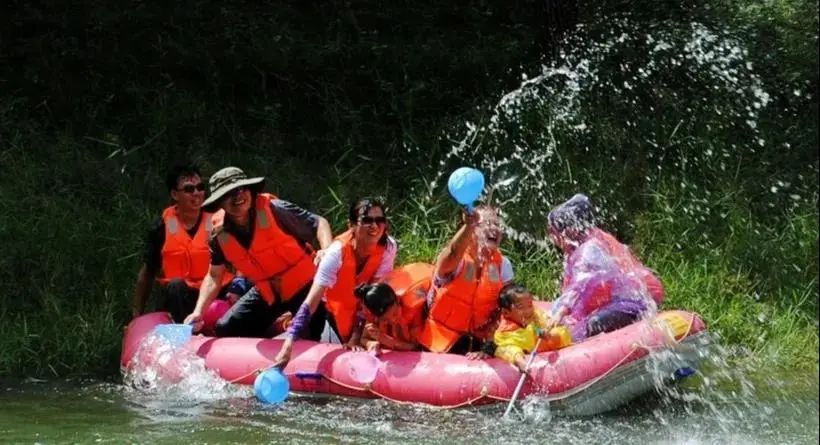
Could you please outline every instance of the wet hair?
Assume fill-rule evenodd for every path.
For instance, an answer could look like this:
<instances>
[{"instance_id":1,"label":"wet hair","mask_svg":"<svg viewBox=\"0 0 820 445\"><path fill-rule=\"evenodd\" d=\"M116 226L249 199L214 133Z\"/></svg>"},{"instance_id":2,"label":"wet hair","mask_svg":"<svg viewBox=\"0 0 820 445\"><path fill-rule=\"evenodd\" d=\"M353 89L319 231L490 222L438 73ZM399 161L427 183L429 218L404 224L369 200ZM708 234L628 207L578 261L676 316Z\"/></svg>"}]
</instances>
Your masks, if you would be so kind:
<instances>
[{"instance_id":1,"label":"wet hair","mask_svg":"<svg viewBox=\"0 0 820 445\"><path fill-rule=\"evenodd\" d=\"M177 189L180 178L195 176L202 176L198 167L191 162L185 161L174 164L169 170L166 175L166 185L169 192Z\"/></svg>"},{"instance_id":2,"label":"wet hair","mask_svg":"<svg viewBox=\"0 0 820 445\"><path fill-rule=\"evenodd\" d=\"M354 290L354 294L370 312L377 316L381 316L385 314L389 308L397 303L397 297L393 289L387 283L378 283L376 284L361 284Z\"/></svg>"},{"instance_id":3,"label":"wet hair","mask_svg":"<svg viewBox=\"0 0 820 445\"><path fill-rule=\"evenodd\" d=\"M351 203L348 214L348 220L351 225L357 224L361 218L367 215L371 208L375 207L381 209L385 217L387 216L387 210L383 198L377 197L365 197ZM386 245L388 238L388 226L385 224L385 230L378 242L379 245Z\"/></svg>"},{"instance_id":4,"label":"wet hair","mask_svg":"<svg viewBox=\"0 0 820 445\"><path fill-rule=\"evenodd\" d=\"M525 287L515 282L511 282L503 286L499 293L498 302L500 308L505 309L511 309L513 305L520 295L525 294L530 292Z\"/></svg>"},{"instance_id":5,"label":"wet hair","mask_svg":"<svg viewBox=\"0 0 820 445\"><path fill-rule=\"evenodd\" d=\"M550 231L573 239L577 238L591 228L595 226L595 218L593 205L588 197L582 194L576 194L570 199L551 210L548 215L548 223Z\"/></svg>"}]
</instances>

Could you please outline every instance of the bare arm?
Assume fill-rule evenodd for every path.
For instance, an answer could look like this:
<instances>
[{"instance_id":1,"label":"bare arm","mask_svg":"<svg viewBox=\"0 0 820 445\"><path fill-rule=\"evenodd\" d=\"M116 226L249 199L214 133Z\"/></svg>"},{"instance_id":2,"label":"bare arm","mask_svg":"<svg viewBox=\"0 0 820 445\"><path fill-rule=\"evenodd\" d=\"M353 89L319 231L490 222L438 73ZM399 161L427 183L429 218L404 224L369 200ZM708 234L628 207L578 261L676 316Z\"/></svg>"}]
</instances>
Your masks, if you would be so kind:
<instances>
[{"instance_id":1,"label":"bare arm","mask_svg":"<svg viewBox=\"0 0 820 445\"><path fill-rule=\"evenodd\" d=\"M155 277L155 272L149 271L147 264L143 263L138 273L134 296L132 306L132 316L135 318L143 313L147 299L152 287L152 283Z\"/></svg>"},{"instance_id":2,"label":"bare arm","mask_svg":"<svg viewBox=\"0 0 820 445\"><path fill-rule=\"evenodd\" d=\"M443 277L453 272L456 268L473 239L476 218L475 214L465 216L464 223L459 229L451 240L447 245L440 253L436 261L436 276Z\"/></svg>"},{"instance_id":3,"label":"bare arm","mask_svg":"<svg viewBox=\"0 0 820 445\"><path fill-rule=\"evenodd\" d=\"M200 288L197 303L192 313L185 318L185 324L194 324L194 331L198 331L201 327L201 318L204 311L215 297L218 292L219 288L225 269L225 265L215 265L211 264L208 273L204 278Z\"/></svg>"},{"instance_id":4,"label":"bare arm","mask_svg":"<svg viewBox=\"0 0 820 445\"><path fill-rule=\"evenodd\" d=\"M332 230L328 221L324 217L318 216L318 224L316 236L319 243L321 249L326 249L333 241Z\"/></svg>"}]
</instances>

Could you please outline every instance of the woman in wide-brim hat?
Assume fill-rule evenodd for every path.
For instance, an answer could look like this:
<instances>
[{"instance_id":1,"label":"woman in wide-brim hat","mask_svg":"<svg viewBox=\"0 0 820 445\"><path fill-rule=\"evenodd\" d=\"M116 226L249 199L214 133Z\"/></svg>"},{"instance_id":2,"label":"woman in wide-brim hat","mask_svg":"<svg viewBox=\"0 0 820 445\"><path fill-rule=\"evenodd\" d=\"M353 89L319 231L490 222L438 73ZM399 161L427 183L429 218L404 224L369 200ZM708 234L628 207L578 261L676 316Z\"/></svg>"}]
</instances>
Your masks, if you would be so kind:
<instances>
[{"instance_id":1,"label":"woman in wide-brim hat","mask_svg":"<svg viewBox=\"0 0 820 445\"><path fill-rule=\"evenodd\" d=\"M270 328L276 318L286 312L295 313L305 298L316 271L316 256L312 244L317 240L321 249L326 249L333 240L331 228L326 219L294 204L262 191L265 177L250 178L238 167L226 167L216 172L209 180L210 195L202 207L223 210L214 219L214 234L208 242L211 259L209 271L202 285L195 309L185 320L194 325L195 332L200 329L203 313L215 296L213 284L230 268L255 283L214 326L214 334L218 337L264 337L270 335ZM311 324L306 336L316 340L321 336L325 315Z\"/></svg>"},{"instance_id":2,"label":"woman in wide-brim hat","mask_svg":"<svg viewBox=\"0 0 820 445\"><path fill-rule=\"evenodd\" d=\"M230 196L230 193L240 188L245 187L249 188L254 195L260 192L264 187L265 177L258 177L248 178L244 171L236 167L225 167L212 175L209 180L210 196L202 203L202 208L207 211L212 212L218 209L219 204L223 198Z\"/></svg>"}]
</instances>

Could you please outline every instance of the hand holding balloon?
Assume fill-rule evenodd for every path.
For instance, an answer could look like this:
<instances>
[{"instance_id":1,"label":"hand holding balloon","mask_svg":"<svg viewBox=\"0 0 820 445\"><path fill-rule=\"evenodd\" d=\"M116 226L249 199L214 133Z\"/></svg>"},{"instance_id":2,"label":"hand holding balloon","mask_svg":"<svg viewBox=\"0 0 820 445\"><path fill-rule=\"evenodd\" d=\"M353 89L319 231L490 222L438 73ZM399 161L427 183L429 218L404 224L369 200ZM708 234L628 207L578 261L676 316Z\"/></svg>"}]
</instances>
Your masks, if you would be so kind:
<instances>
[{"instance_id":1,"label":"hand holding balloon","mask_svg":"<svg viewBox=\"0 0 820 445\"><path fill-rule=\"evenodd\" d=\"M478 170L468 167L462 167L455 170L450 176L448 180L448 190L451 196L460 204L465 206L468 213L472 213L474 203L478 198L483 190L485 183L483 174Z\"/></svg>"}]
</instances>

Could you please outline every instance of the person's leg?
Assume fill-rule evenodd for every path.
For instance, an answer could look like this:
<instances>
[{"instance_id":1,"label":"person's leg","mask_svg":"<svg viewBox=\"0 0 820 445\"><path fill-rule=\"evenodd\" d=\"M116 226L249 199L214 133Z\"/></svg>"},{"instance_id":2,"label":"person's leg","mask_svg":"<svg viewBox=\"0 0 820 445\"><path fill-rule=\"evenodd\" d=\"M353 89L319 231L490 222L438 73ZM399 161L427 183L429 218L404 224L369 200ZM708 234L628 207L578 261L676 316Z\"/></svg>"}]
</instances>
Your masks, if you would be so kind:
<instances>
[{"instance_id":1,"label":"person's leg","mask_svg":"<svg viewBox=\"0 0 820 445\"><path fill-rule=\"evenodd\" d=\"M163 292L165 297L164 307L171 315L175 323L182 323L187 315L193 312L198 296L198 289L191 288L181 279L173 279L165 287Z\"/></svg>"},{"instance_id":2,"label":"person's leg","mask_svg":"<svg viewBox=\"0 0 820 445\"><path fill-rule=\"evenodd\" d=\"M343 342L336 323L335 317L328 311L322 302L311 320L310 331L310 335L308 338L322 342L337 344L342 344Z\"/></svg>"},{"instance_id":3,"label":"person's leg","mask_svg":"<svg viewBox=\"0 0 820 445\"><path fill-rule=\"evenodd\" d=\"M586 337L591 337L598 334L613 331L629 325L639 319L639 314L636 314L608 308L602 308L588 318L586 325Z\"/></svg>"},{"instance_id":4,"label":"person's leg","mask_svg":"<svg viewBox=\"0 0 820 445\"><path fill-rule=\"evenodd\" d=\"M265 337L270 328L272 323L276 316L270 305L264 300L255 287L253 287L235 303L225 315L216 322L214 329L215 336L220 337Z\"/></svg>"},{"instance_id":5,"label":"person's leg","mask_svg":"<svg viewBox=\"0 0 820 445\"><path fill-rule=\"evenodd\" d=\"M461 355L465 355L471 351L473 345L473 341L472 337L468 335L464 335L458 339L450 349L448 353Z\"/></svg>"}]
</instances>

